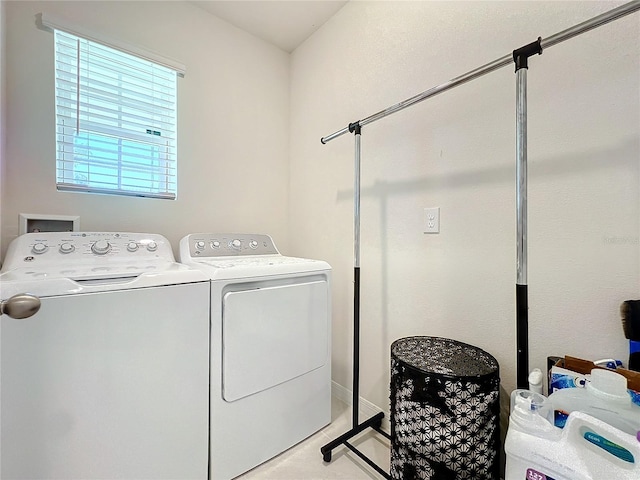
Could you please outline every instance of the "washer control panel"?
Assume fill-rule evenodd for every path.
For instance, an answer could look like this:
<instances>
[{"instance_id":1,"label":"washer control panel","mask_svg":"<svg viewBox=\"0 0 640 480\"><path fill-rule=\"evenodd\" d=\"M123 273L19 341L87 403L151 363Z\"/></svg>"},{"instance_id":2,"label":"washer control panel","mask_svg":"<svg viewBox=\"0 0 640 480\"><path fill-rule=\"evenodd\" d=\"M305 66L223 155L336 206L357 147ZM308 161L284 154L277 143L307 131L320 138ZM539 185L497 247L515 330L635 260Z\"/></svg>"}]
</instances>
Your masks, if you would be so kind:
<instances>
[{"instance_id":1,"label":"washer control panel","mask_svg":"<svg viewBox=\"0 0 640 480\"><path fill-rule=\"evenodd\" d=\"M279 254L272 239L269 235L259 234L191 234L183 238L180 245L181 251L181 255L184 259L186 253L190 258L205 257L215 257L255 255L275 255Z\"/></svg>"},{"instance_id":2,"label":"washer control panel","mask_svg":"<svg viewBox=\"0 0 640 480\"><path fill-rule=\"evenodd\" d=\"M173 262L174 258L170 243L165 237L157 234L105 232L43 232L24 234L13 240L8 251L3 267L3 271L19 267L23 267L27 264L47 265L51 266L72 263L110 263L122 261L162 260Z\"/></svg>"}]
</instances>

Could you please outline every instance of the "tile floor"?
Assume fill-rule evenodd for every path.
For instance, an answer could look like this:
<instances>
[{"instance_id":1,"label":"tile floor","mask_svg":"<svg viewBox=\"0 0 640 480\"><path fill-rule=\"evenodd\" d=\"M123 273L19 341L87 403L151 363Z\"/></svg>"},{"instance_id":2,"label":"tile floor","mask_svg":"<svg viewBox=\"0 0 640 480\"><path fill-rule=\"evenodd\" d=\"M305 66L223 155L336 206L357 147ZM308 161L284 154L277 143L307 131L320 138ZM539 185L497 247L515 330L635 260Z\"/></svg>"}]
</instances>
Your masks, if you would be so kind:
<instances>
[{"instance_id":1,"label":"tile floor","mask_svg":"<svg viewBox=\"0 0 640 480\"><path fill-rule=\"evenodd\" d=\"M356 455L343 445L333 450L331 463L324 463L320 451L322 446L346 432L351 428L351 407L333 397L332 402L332 423L306 440L295 446L271 460L238 477L237 480L314 480L337 479L351 480L370 479L378 480L383 479L379 474ZM354 445L385 471L389 471L390 441L383 436L378 434L371 429L367 429L349 442Z\"/></svg>"}]
</instances>

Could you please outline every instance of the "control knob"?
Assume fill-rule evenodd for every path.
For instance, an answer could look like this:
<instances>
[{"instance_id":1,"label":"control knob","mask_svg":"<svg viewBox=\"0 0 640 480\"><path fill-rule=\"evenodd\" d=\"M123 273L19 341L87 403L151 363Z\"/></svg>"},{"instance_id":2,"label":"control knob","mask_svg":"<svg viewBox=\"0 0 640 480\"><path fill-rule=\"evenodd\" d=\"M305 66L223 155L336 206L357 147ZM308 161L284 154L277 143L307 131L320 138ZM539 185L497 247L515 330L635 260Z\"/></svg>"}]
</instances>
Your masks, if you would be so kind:
<instances>
[{"instance_id":1,"label":"control knob","mask_svg":"<svg viewBox=\"0 0 640 480\"><path fill-rule=\"evenodd\" d=\"M75 246L71 243L65 242L60 245L59 249L60 253L65 254L71 253L75 250Z\"/></svg>"},{"instance_id":2,"label":"control knob","mask_svg":"<svg viewBox=\"0 0 640 480\"><path fill-rule=\"evenodd\" d=\"M147 245L146 247L148 251L153 252L157 250L158 248L158 246L156 242L154 241L150 241Z\"/></svg>"},{"instance_id":3,"label":"control knob","mask_svg":"<svg viewBox=\"0 0 640 480\"><path fill-rule=\"evenodd\" d=\"M201 250L205 248L205 242L203 241L197 241L195 247L196 245L196 249Z\"/></svg>"},{"instance_id":4,"label":"control knob","mask_svg":"<svg viewBox=\"0 0 640 480\"><path fill-rule=\"evenodd\" d=\"M129 241L127 245L127 250L130 252L134 252L138 250L139 246L136 242L132 241Z\"/></svg>"},{"instance_id":5,"label":"control knob","mask_svg":"<svg viewBox=\"0 0 640 480\"><path fill-rule=\"evenodd\" d=\"M40 243L36 243L32 248L33 253L38 254L42 254L46 252L48 248L46 244Z\"/></svg>"},{"instance_id":6,"label":"control knob","mask_svg":"<svg viewBox=\"0 0 640 480\"><path fill-rule=\"evenodd\" d=\"M220 242L216 240L215 240L211 242L211 246L212 248L216 248L216 249L220 247Z\"/></svg>"},{"instance_id":7,"label":"control knob","mask_svg":"<svg viewBox=\"0 0 640 480\"><path fill-rule=\"evenodd\" d=\"M238 250L240 249L242 244L240 240L239 239L235 239L230 242L230 247Z\"/></svg>"},{"instance_id":8,"label":"control knob","mask_svg":"<svg viewBox=\"0 0 640 480\"><path fill-rule=\"evenodd\" d=\"M91 247L91 251L96 254L99 255L103 255L107 253L111 250L111 245L108 241L104 240L97 240Z\"/></svg>"},{"instance_id":9,"label":"control knob","mask_svg":"<svg viewBox=\"0 0 640 480\"><path fill-rule=\"evenodd\" d=\"M258 242L254 240L250 241L249 245L251 249L256 249L258 246Z\"/></svg>"}]
</instances>

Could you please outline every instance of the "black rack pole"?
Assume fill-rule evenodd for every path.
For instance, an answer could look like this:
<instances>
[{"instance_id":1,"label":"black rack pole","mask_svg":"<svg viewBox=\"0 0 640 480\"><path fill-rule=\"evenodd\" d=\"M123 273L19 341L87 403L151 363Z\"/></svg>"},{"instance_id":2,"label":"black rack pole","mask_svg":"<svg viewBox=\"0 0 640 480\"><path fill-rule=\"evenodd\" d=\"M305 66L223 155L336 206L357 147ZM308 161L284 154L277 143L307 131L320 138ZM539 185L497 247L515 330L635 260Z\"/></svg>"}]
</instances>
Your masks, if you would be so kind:
<instances>
[{"instance_id":1,"label":"black rack pole","mask_svg":"<svg viewBox=\"0 0 640 480\"><path fill-rule=\"evenodd\" d=\"M354 297L353 320L353 366L352 409L352 428L347 432L336 439L321 447L324 462L331 462L332 450L340 445L344 445L355 453L387 480L392 477L348 441L355 436L368 428L372 428L386 437L391 438L388 434L381 430L381 423L385 413L380 412L367 420L360 424L358 419L359 401L360 327L360 189L360 180L361 176L360 169L361 149L360 151L361 129L360 121L349 124L348 130L355 136L354 183Z\"/></svg>"},{"instance_id":2,"label":"black rack pole","mask_svg":"<svg viewBox=\"0 0 640 480\"><path fill-rule=\"evenodd\" d=\"M516 193L517 237L516 243L517 257L516 306L516 364L517 388L524 389L528 388L529 362L528 317L527 255L527 81L528 59L531 55L542 54L541 37L538 40L513 51L513 57L517 79L516 84Z\"/></svg>"},{"instance_id":3,"label":"black rack pole","mask_svg":"<svg viewBox=\"0 0 640 480\"><path fill-rule=\"evenodd\" d=\"M361 159L361 127L358 121L349 126L350 130L354 133L355 143L354 174L354 290L353 321L354 325L353 336L353 354L352 421L352 428L356 428L358 424L359 396L359 374L360 344L359 340L360 334L360 192L361 188L360 183L361 175L360 171Z\"/></svg>"}]
</instances>

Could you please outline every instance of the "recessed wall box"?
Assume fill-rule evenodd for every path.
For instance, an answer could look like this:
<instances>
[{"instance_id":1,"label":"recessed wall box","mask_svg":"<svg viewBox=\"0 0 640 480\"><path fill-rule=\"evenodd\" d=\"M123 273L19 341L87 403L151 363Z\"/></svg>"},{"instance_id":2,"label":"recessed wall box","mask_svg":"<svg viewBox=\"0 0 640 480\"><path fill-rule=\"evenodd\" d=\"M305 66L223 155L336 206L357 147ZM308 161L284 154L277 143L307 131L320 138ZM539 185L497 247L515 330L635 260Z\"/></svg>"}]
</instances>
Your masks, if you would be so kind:
<instances>
[{"instance_id":1,"label":"recessed wall box","mask_svg":"<svg viewBox=\"0 0 640 480\"><path fill-rule=\"evenodd\" d=\"M21 213L19 216L19 234L38 232L54 232L79 231L79 216L52 215L44 214L29 214Z\"/></svg>"}]
</instances>

